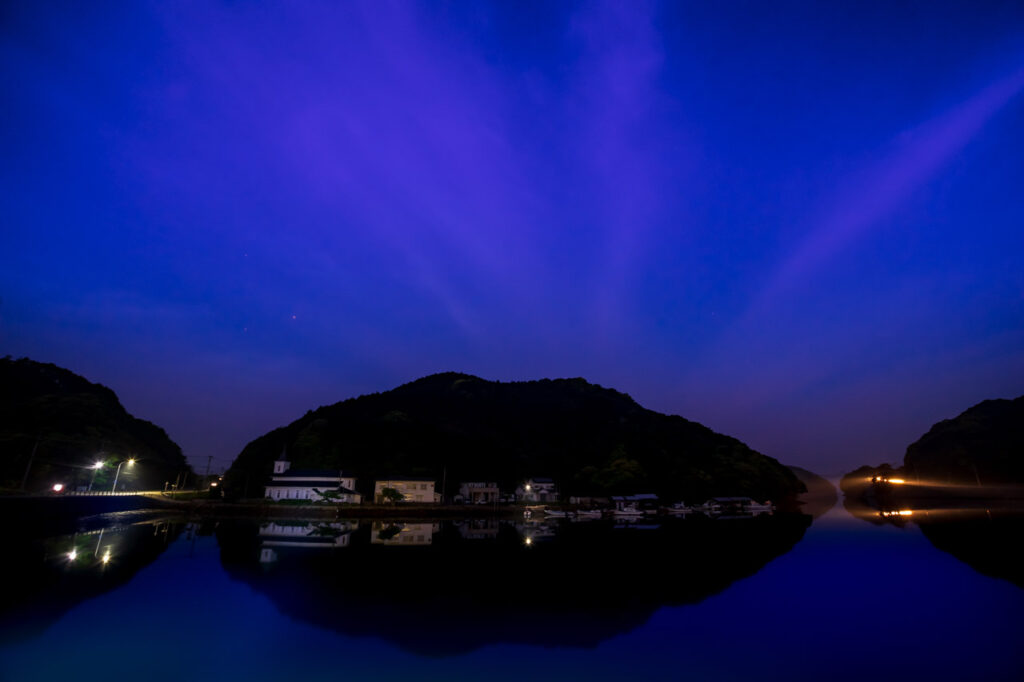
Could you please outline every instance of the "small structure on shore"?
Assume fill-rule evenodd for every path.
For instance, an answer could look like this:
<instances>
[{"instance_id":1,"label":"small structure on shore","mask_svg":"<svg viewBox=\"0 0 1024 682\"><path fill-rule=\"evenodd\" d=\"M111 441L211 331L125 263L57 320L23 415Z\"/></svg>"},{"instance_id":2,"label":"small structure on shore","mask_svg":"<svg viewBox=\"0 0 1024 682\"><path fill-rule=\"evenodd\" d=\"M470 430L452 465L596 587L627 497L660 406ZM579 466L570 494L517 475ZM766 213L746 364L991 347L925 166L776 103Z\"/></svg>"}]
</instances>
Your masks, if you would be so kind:
<instances>
[{"instance_id":1,"label":"small structure on shore","mask_svg":"<svg viewBox=\"0 0 1024 682\"><path fill-rule=\"evenodd\" d=\"M652 493L645 494L637 494L617 496L612 496L611 499L616 510L635 509L642 511L652 511L657 509L658 503L658 496Z\"/></svg>"},{"instance_id":2,"label":"small structure on shore","mask_svg":"<svg viewBox=\"0 0 1024 682\"><path fill-rule=\"evenodd\" d=\"M532 503L556 502L558 499L558 491L553 479L545 477L533 477L525 480L516 490L516 499L523 502Z\"/></svg>"},{"instance_id":3,"label":"small structure on shore","mask_svg":"<svg viewBox=\"0 0 1024 682\"><path fill-rule=\"evenodd\" d=\"M435 491L436 482L433 478L413 477L395 477L375 481L374 500L378 504L395 501L403 503L426 503L430 504L439 503L441 498L440 493ZM397 500L388 491L394 491L401 497Z\"/></svg>"},{"instance_id":4,"label":"small structure on shore","mask_svg":"<svg viewBox=\"0 0 1024 682\"><path fill-rule=\"evenodd\" d=\"M500 497L500 490L497 483L493 482L465 482L460 485L459 491L455 498L455 502L470 504L489 504L498 502Z\"/></svg>"},{"instance_id":5,"label":"small structure on shore","mask_svg":"<svg viewBox=\"0 0 1024 682\"><path fill-rule=\"evenodd\" d=\"M355 492L355 477L347 475L340 471L332 470L291 469L289 460L281 459L274 462L274 473L265 487L265 497L275 500L295 500L326 501L342 503L360 503L361 495Z\"/></svg>"}]
</instances>

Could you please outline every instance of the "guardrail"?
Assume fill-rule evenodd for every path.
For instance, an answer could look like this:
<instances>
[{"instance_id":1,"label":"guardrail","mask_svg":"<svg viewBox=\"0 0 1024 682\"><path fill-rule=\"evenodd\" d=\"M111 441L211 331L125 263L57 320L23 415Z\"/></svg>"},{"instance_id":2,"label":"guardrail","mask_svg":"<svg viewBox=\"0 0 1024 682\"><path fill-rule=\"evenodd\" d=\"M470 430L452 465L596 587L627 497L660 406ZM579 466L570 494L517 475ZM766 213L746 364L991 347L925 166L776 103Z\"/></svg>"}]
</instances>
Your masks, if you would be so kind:
<instances>
[{"instance_id":1,"label":"guardrail","mask_svg":"<svg viewBox=\"0 0 1024 682\"><path fill-rule=\"evenodd\" d=\"M59 493L55 493L51 496L58 497L86 497L101 496L105 497L114 496L139 496L160 495L164 494L164 491L158 490L151 490L147 491L119 491L115 492L111 491L63 491ZM178 494L184 494L184 491Z\"/></svg>"}]
</instances>

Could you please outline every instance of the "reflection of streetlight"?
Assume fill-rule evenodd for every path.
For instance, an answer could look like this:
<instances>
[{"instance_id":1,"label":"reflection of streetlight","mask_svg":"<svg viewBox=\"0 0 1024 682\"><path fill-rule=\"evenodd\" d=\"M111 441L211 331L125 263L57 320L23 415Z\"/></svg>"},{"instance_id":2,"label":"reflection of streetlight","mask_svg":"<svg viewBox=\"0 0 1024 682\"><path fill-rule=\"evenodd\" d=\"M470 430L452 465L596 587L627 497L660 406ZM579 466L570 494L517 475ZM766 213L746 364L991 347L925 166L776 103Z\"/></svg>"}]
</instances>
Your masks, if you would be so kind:
<instances>
[{"instance_id":1,"label":"reflection of streetlight","mask_svg":"<svg viewBox=\"0 0 1024 682\"><path fill-rule=\"evenodd\" d=\"M118 478L119 472L121 467L125 462L124 460L118 464L112 488L112 492L116 491L116 485ZM136 460L134 458L130 458L126 460L130 467L134 464Z\"/></svg>"},{"instance_id":2,"label":"reflection of streetlight","mask_svg":"<svg viewBox=\"0 0 1024 682\"><path fill-rule=\"evenodd\" d=\"M93 471L88 489L91 492L97 471L104 466L103 461L97 461L90 467Z\"/></svg>"},{"instance_id":3,"label":"reflection of streetlight","mask_svg":"<svg viewBox=\"0 0 1024 682\"><path fill-rule=\"evenodd\" d=\"M106 565L110 561L111 555L109 549L108 549L102 557L101 560L102 564Z\"/></svg>"},{"instance_id":4,"label":"reflection of streetlight","mask_svg":"<svg viewBox=\"0 0 1024 682\"><path fill-rule=\"evenodd\" d=\"M527 536L524 541L524 545L528 546L532 545L533 541L532 537Z\"/></svg>"}]
</instances>

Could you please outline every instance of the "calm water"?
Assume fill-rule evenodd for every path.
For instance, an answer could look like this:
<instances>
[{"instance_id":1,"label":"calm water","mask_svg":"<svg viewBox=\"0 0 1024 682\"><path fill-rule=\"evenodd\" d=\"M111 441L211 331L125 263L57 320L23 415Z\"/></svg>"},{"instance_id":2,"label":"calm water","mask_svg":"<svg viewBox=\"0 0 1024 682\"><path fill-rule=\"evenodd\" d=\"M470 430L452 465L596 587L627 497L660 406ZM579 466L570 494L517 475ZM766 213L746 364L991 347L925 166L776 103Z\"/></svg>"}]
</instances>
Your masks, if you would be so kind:
<instances>
[{"instance_id":1,"label":"calm water","mask_svg":"<svg viewBox=\"0 0 1024 682\"><path fill-rule=\"evenodd\" d=\"M389 522L275 523L213 521L189 525L135 513L91 519L74 534L38 538L16 533L5 554L9 575L0 607L0 680L145 680L420 679L541 679L890 680L1018 680L1024 678L1024 571L1010 550L1020 543L1020 518L984 510L882 517L873 512L857 518L838 506L823 516L781 515L729 520L688 519L649 527L614 528L610 523Z\"/></svg>"}]
</instances>

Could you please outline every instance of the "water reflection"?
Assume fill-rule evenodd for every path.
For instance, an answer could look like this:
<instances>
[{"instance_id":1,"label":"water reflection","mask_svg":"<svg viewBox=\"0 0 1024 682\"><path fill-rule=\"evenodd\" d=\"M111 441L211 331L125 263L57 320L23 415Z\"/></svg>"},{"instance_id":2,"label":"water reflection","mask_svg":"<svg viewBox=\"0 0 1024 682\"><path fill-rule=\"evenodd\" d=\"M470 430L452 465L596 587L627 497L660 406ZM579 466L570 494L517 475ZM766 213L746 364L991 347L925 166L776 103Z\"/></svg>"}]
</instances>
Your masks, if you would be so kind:
<instances>
[{"instance_id":1,"label":"water reflection","mask_svg":"<svg viewBox=\"0 0 1024 682\"><path fill-rule=\"evenodd\" d=\"M456 654L499 642L589 647L643 624L660 606L696 603L760 569L772 559L790 550L802 537L812 520L806 515L782 514L755 518L710 520L704 517L616 528L612 522L573 523L545 521L508 522L490 518L451 522L391 521L319 523L220 523L216 530L223 566L229 574L270 598L281 612L302 621L349 635L381 637L413 652L431 655Z\"/></svg>"},{"instance_id":2,"label":"water reflection","mask_svg":"<svg viewBox=\"0 0 1024 682\"><path fill-rule=\"evenodd\" d=\"M1015 541L1024 535L1024 500L994 499L971 502L938 498L929 499L893 498L881 501L847 496L844 500L844 507L855 517L875 525L891 525L899 527L917 526L925 537L937 548L951 555L985 575L1007 580L1020 587L1024 587L1024 562Z\"/></svg>"},{"instance_id":3,"label":"water reflection","mask_svg":"<svg viewBox=\"0 0 1024 682\"><path fill-rule=\"evenodd\" d=\"M8 642L34 637L78 603L114 589L128 582L138 570L155 560L180 533L183 526L174 518L154 518L148 514L121 513L91 518L79 523L79 532L37 538L25 533L16 534L7 548L4 558L4 575L8 585L17 588L0 591L0 642Z\"/></svg>"}]
</instances>

